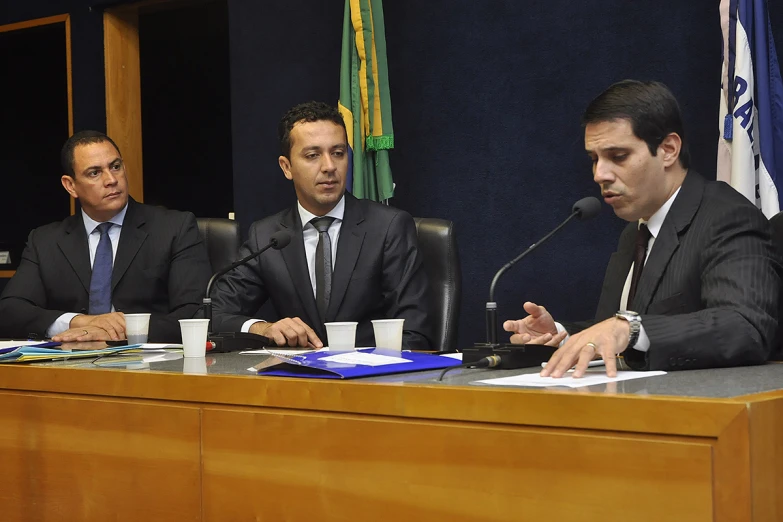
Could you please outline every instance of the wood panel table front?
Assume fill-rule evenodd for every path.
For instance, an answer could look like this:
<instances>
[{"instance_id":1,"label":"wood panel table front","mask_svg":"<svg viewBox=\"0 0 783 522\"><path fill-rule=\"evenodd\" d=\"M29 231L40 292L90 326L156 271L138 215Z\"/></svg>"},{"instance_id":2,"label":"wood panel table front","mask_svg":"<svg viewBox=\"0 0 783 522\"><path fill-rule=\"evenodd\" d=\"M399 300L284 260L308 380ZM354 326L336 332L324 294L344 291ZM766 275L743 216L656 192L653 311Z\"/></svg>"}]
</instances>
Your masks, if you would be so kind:
<instances>
[{"instance_id":1,"label":"wood panel table front","mask_svg":"<svg viewBox=\"0 0 783 522\"><path fill-rule=\"evenodd\" d=\"M237 374L191 375L173 372L90 369L50 366L0 365L0 518L4 521L180 521L387 521L407 520L490 521L561 520L596 521L783 521L783 391L773 391L729 398L713 398L515 389L399 381L382 382L301 380Z\"/></svg>"}]
</instances>

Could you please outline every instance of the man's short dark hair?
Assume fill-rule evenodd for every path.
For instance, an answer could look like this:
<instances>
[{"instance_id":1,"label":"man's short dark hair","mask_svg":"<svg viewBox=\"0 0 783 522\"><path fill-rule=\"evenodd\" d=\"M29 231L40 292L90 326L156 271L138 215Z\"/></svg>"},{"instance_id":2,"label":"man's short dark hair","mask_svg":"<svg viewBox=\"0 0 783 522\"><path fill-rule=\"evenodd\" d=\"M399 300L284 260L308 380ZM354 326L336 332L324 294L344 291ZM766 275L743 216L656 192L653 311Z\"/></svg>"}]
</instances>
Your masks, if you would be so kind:
<instances>
[{"instance_id":1,"label":"man's short dark hair","mask_svg":"<svg viewBox=\"0 0 783 522\"><path fill-rule=\"evenodd\" d=\"M681 114L677 100L667 86L659 82L644 82L633 80L623 80L612 85L594 99L589 105L582 118L582 125L622 119L629 120L635 136L646 142L652 155L656 156L658 147L667 135L674 133L679 135L682 143L679 158L681 166L687 169L690 165L690 157Z\"/></svg>"},{"instance_id":2,"label":"man's short dark hair","mask_svg":"<svg viewBox=\"0 0 783 522\"><path fill-rule=\"evenodd\" d=\"M330 121L346 129L345 124L342 116L336 107L322 102L310 101L295 106L286 112L279 124L278 131L282 155L290 159L291 142L290 135L292 129L296 123L301 122Z\"/></svg>"},{"instance_id":3,"label":"man's short dark hair","mask_svg":"<svg viewBox=\"0 0 783 522\"><path fill-rule=\"evenodd\" d=\"M76 133L66 141L61 151L61 165L65 173L71 177L75 176L73 165L74 157L74 150L79 146L98 143L108 142L112 144L120 157L122 156L118 147L114 141L105 134L97 131L85 130Z\"/></svg>"}]
</instances>

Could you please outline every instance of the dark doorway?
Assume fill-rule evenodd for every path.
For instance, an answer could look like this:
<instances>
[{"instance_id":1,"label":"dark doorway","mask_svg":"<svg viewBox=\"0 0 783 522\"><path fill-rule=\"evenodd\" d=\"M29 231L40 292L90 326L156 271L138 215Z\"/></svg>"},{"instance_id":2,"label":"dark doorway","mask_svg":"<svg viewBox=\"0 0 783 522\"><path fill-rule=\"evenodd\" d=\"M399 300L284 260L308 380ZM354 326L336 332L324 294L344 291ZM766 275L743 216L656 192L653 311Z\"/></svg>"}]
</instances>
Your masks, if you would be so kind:
<instances>
[{"instance_id":1,"label":"dark doorway","mask_svg":"<svg viewBox=\"0 0 783 522\"><path fill-rule=\"evenodd\" d=\"M29 232L34 228L50 222L61 220L70 214L70 198L61 185L60 149L69 136L68 105L68 80L65 21L0 33L0 69L3 73L3 80L0 84L0 99L3 103L2 125L0 125L0 167L6 192L0 211L0 252L10 252L10 260L3 254L0 264L0 270L15 269Z\"/></svg>"},{"instance_id":2,"label":"dark doorway","mask_svg":"<svg viewBox=\"0 0 783 522\"><path fill-rule=\"evenodd\" d=\"M199 217L226 217L233 209L232 145L231 138L228 14L227 1L165 4L140 10L139 23L143 163L144 171L144 203L191 211Z\"/></svg>"}]
</instances>

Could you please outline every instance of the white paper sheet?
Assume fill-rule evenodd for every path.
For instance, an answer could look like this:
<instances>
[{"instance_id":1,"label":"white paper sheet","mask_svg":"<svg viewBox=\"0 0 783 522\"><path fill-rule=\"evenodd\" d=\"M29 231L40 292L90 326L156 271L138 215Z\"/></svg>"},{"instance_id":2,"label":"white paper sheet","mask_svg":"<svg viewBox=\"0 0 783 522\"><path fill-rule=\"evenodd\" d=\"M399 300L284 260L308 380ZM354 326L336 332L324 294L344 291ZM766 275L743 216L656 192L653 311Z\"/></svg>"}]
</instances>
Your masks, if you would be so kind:
<instances>
[{"instance_id":1,"label":"white paper sheet","mask_svg":"<svg viewBox=\"0 0 783 522\"><path fill-rule=\"evenodd\" d=\"M239 354L250 354L273 355L278 353L284 356L298 355L310 353L316 351L308 349L296 350L278 349L271 348L267 349L263 349L240 351Z\"/></svg>"},{"instance_id":2,"label":"white paper sheet","mask_svg":"<svg viewBox=\"0 0 783 522\"><path fill-rule=\"evenodd\" d=\"M461 361L463 360L463 354L461 353L448 353L446 354L441 354L442 357L452 358L453 359Z\"/></svg>"},{"instance_id":3,"label":"white paper sheet","mask_svg":"<svg viewBox=\"0 0 783 522\"><path fill-rule=\"evenodd\" d=\"M573 388L595 385L613 382L665 375L667 373L663 371L635 372L637 371L618 371L616 377L611 378L606 375L605 371L598 372L586 372L582 378L572 378L572 371L560 378L542 377L537 373L474 381L478 383L505 386L521 386L540 387L563 386Z\"/></svg>"},{"instance_id":4,"label":"white paper sheet","mask_svg":"<svg viewBox=\"0 0 783 522\"><path fill-rule=\"evenodd\" d=\"M183 344L159 343L144 343L139 346L144 350L155 350L176 349L183 349Z\"/></svg>"},{"instance_id":5,"label":"white paper sheet","mask_svg":"<svg viewBox=\"0 0 783 522\"><path fill-rule=\"evenodd\" d=\"M369 366L379 366L402 363L409 363L413 361L403 358L377 354L373 354L361 352L345 352L319 359L325 361L349 364Z\"/></svg>"},{"instance_id":6,"label":"white paper sheet","mask_svg":"<svg viewBox=\"0 0 783 522\"><path fill-rule=\"evenodd\" d=\"M48 342L43 340L39 340L37 341L0 341L0 349L7 348L26 346L35 345L40 344Z\"/></svg>"}]
</instances>

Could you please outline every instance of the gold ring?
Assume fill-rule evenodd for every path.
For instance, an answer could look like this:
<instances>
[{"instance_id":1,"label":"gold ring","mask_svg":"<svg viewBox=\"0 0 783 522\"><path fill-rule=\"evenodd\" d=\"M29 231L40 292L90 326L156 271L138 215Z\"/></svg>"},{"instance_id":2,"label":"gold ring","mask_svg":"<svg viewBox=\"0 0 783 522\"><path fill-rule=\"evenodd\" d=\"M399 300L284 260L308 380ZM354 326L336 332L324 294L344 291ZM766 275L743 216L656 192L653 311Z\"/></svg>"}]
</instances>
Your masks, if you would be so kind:
<instances>
[{"instance_id":1,"label":"gold ring","mask_svg":"<svg viewBox=\"0 0 783 522\"><path fill-rule=\"evenodd\" d=\"M88 335L88 331L86 329L82 331L84 332L83 335Z\"/></svg>"},{"instance_id":2,"label":"gold ring","mask_svg":"<svg viewBox=\"0 0 783 522\"><path fill-rule=\"evenodd\" d=\"M598 353L598 348L594 343L590 342L586 343L586 346L590 346L595 351L593 352Z\"/></svg>"}]
</instances>

